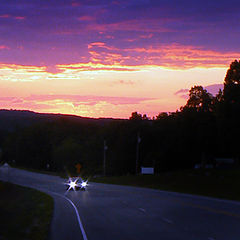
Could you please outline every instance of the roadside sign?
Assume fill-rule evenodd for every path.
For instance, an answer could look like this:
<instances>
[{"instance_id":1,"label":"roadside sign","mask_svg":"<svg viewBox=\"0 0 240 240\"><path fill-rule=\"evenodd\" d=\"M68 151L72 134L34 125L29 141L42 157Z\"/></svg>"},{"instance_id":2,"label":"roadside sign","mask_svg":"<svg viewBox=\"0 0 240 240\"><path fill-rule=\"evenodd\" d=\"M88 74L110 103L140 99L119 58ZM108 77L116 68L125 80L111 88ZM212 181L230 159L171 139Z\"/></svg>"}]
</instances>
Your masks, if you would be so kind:
<instances>
[{"instance_id":1,"label":"roadside sign","mask_svg":"<svg viewBox=\"0 0 240 240\"><path fill-rule=\"evenodd\" d=\"M151 168L141 167L141 174L154 174L154 168Z\"/></svg>"},{"instance_id":2,"label":"roadside sign","mask_svg":"<svg viewBox=\"0 0 240 240\"><path fill-rule=\"evenodd\" d=\"M79 174L81 170L82 166L80 163L78 163L75 165L76 171L78 174Z\"/></svg>"}]
</instances>

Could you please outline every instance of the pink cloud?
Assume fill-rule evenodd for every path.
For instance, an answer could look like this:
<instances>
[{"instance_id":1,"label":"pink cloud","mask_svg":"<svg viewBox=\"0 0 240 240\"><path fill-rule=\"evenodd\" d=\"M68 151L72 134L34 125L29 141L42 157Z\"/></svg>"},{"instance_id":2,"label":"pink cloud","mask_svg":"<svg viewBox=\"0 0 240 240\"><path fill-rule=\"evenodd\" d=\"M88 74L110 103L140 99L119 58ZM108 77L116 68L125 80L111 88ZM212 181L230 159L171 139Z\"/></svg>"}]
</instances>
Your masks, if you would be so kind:
<instances>
[{"instance_id":1,"label":"pink cloud","mask_svg":"<svg viewBox=\"0 0 240 240\"><path fill-rule=\"evenodd\" d=\"M24 50L24 47L21 45L17 47L17 49L22 50Z\"/></svg>"},{"instance_id":2,"label":"pink cloud","mask_svg":"<svg viewBox=\"0 0 240 240\"><path fill-rule=\"evenodd\" d=\"M220 52L211 50L207 50L202 48L188 45L187 46L178 44L163 45L155 46L144 47L128 48L122 49L111 46L109 46L102 42L88 44L89 46L91 56L91 60L95 62L104 64L133 65L137 66L146 65L152 65L165 67L175 69L187 69L197 67L224 67L228 66L230 62L234 59L238 59L240 53L236 52Z\"/></svg>"},{"instance_id":3,"label":"pink cloud","mask_svg":"<svg viewBox=\"0 0 240 240\"><path fill-rule=\"evenodd\" d=\"M84 33L89 34L89 32L97 32L102 35L103 34L107 36L111 36L115 35L115 32L122 31L127 32L125 31L132 32L139 32L141 37L144 38L152 38L153 34L156 33L166 33L174 31L164 26L164 22L158 20L157 22L155 19L147 19L143 21L139 21L135 19L133 20L127 20L119 22L113 23L99 23L95 21L94 20L105 14L106 10L102 9L96 13L95 16L86 15L76 18L80 21L86 21L86 24L79 29L71 29L62 31L58 31L57 34L80 34ZM166 21L168 20L163 20Z\"/></svg>"},{"instance_id":4,"label":"pink cloud","mask_svg":"<svg viewBox=\"0 0 240 240\"><path fill-rule=\"evenodd\" d=\"M100 102L106 102L110 104L117 105L134 104L138 104L145 101L152 100L154 99L152 98L146 98L126 97L121 97L101 96L91 96L71 95L32 95L23 99L26 101L43 102L45 102L58 100L62 100L64 102L72 102L73 104L84 105L95 105Z\"/></svg>"},{"instance_id":5,"label":"pink cloud","mask_svg":"<svg viewBox=\"0 0 240 240\"><path fill-rule=\"evenodd\" d=\"M89 44L88 45L88 49L90 49L94 47L104 47L105 49L106 45L104 42L93 42Z\"/></svg>"},{"instance_id":6,"label":"pink cloud","mask_svg":"<svg viewBox=\"0 0 240 240\"><path fill-rule=\"evenodd\" d=\"M174 93L176 95L184 93L188 93L189 91L189 89L182 89L178 90L178 91Z\"/></svg>"},{"instance_id":7,"label":"pink cloud","mask_svg":"<svg viewBox=\"0 0 240 240\"><path fill-rule=\"evenodd\" d=\"M181 89L179 90L173 94L179 97L184 99L188 99L189 95L189 89Z\"/></svg>"},{"instance_id":8,"label":"pink cloud","mask_svg":"<svg viewBox=\"0 0 240 240\"><path fill-rule=\"evenodd\" d=\"M68 70L73 70L74 72L91 71L123 71L121 72L130 71L138 71L140 70L134 67L133 67L118 65L114 66L114 65L101 64L99 63L88 62L84 63L71 64L63 65L59 65L37 66L30 66L24 65L10 64L6 64L0 63L0 70L6 70L11 72L11 75L14 80L14 76L19 70L20 72L28 74L28 73L32 73L32 77L34 73L49 73L54 74L55 75L48 75L48 78L59 78L58 73L62 73ZM98 61L98 59L95 60ZM6 48L1 48L4 49ZM8 77L10 76L9 74Z\"/></svg>"},{"instance_id":9,"label":"pink cloud","mask_svg":"<svg viewBox=\"0 0 240 240\"><path fill-rule=\"evenodd\" d=\"M14 105L12 104L8 106L4 105L1 105L1 101L0 103L0 107L4 108L8 108L9 110L9 108L19 110L24 110L39 111L43 111L50 110L50 112L53 108L53 106L46 104L37 103L27 102L17 104L15 103Z\"/></svg>"},{"instance_id":10,"label":"pink cloud","mask_svg":"<svg viewBox=\"0 0 240 240\"><path fill-rule=\"evenodd\" d=\"M112 4L115 5L120 5L122 4L118 1L113 1Z\"/></svg>"},{"instance_id":11,"label":"pink cloud","mask_svg":"<svg viewBox=\"0 0 240 240\"><path fill-rule=\"evenodd\" d=\"M196 67L210 68L213 67L221 67L226 68L231 63L233 59L238 59L240 53L228 52L224 53L205 49L198 47L190 46L186 46L178 44L162 45L145 47L125 48L118 48L114 46L108 45L104 42L99 41L97 42L93 42L88 44L89 57L79 58L80 63L42 66L28 66L13 64L0 64L0 69L11 70L22 70L29 73L33 73L46 72L54 74L63 73L68 70L72 70L76 72L87 71L138 71L144 68L151 67L164 67L172 69L188 69ZM9 49L8 46L1 45L0 50Z\"/></svg>"},{"instance_id":12,"label":"pink cloud","mask_svg":"<svg viewBox=\"0 0 240 240\"><path fill-rule=\"evenodd\" d=\"M207 89L206 90L210 93L215 96L219 91L219 89L223 90L224 86L223 84L214 84L210 85L203 87Z\"/></svg>"},{"instance_id":13,"label":"pink cloud","mask_svg":"<svg viewBox=\"0 0 240 240\"><path fill-rule=\"evenodd\" d=\"M0 97L0 103L3 104L7 104L5 103L13 105L14 103L14 105L18 104L22 104L24 102L23 98L17 97Z\"/></svg>"},{"instance_id":14,"label":"pink cloud","mask_svg":"<svg viewBox=\"0 0 240 240\"><path fill-rule=\"evenodd\" d=\"M0 100L0 107L3 108L13 109L24 110L22 109L31 110L39 110L41 111L43 109L51 109L53 108L51 105L42 103L39 103L35 101L29 101L23 98L11 97L1 97Z\"/></svg>"},{"instance_id":15,"label":"pink cloud","mask_svg":"<svg viewBox=\"0 0 240 240\"><path fill-rule=\"evenodd\" d=\"M115 37L111 35L106 35L105 38L110 39L115 39Z\"/></svg>"},{"instance_id":16,"label":"pink cloud","mask_svg":"<svg viewBox=\"0 0 240 240\"><path fill-rule=\"evenodd\" d=\"M73 1L71 4L71 6L76 7L81 6L81 3Z\"/></svg>"},{"instance_id":17,"label":"pink cloud","mask_svg":"<svg viewBox=\"0 0 240 240\"><path fill-rule=\"evenodd\" d=\"M8 14L2 14L4 15L0 15L0 18L13 18L17 20L23 20L27 17L21 16L12 16Z\"/></svg>"},{"instance_id":18,"label":"pink cloud","mask_svg":"<svg viewBox=\"0 0 240 240\"><path fill-rule=\"evenodd\" d=\"M13 17L17 20L23 20L27 17L21 16L20 16Z\"/></svg>"},{"instance_id":19,"label":"pink cloud","mask_svg":"<svg viewBox=\"0 0 240 240\"><path fill-rule=\"evenodd\" d=\"M204 86L205 89L214 96L216 96L216 95L219 91L219 89L223 90L224 86L223 84L211 84L213 85ZM189 90L191 89L181 89L179 90L173 94L176 95L182 98L187 99L189 98Z\"/></svg>"},{"instance_id":20,"label":"pink cloud","mask_svg":"<svg viewBox=\"0 0 240 240\"><path fill-rule=\"evenodd\" d=\"M153 34L151 32L150 34L144 35L140 35L140 38L147 39L149 39L153 37Z\"/></svg>"},{"instance_id":21,"label":"pink cloud","mask_svg":"<svg viewBox=\"0 0 240 240\"><path fill-rule=\"evenodd\" d=\"M128 21L124 21L116 23L98 24L99 23L89 24L87 27L88 31L108 32L117 31L130 31L149 32L161 33L164 32L168 32L172 31L162 26L161 21L149 20L142 21L134 20L126 20Z\"/></svg>"},{"instance_id":22,"label":"pink cloud","mask_svg":"<svg viewBox=\"0 0 240 240\"><path fill-rule=\"evenodd\" d=\"M92 62L86 63L73 64L63 65L57 65L56 68L60 70L58 71L63 71L71 69L71 70L82 71L138 71L139 69L131 67L118 65L114 66L115 65L104 64L98 63L99 60L97 56L95 56L97 58L94 58L94 56L91 57Z\"/></svg>"},{"instance_id":23,"label":"pink cloud","mask_svg":"<svg viewBox=\"0 0 240 240\"><path fill-rule=\"evenodd\" d=\"M86 15L84 16L78 17L78 20L83 21L91 21L95 20L95 18L91 16Z\"/></svg>"},{"instance_id":24,"label":"pink cloud","mask_svg":"<svg viewBox=\"0 0 240 240\"><path fill-rule=\"evenodd\" d=\"M156 100L152 98L136 97L123 97L101 96L92 96L70 95L59 95L31 95L27 97L5 97L0 98L0 108L9 109L14 109L23 110L25 109L34 111L58 113L75 114L83 116L102 117L119 117L128 116L130 112L137 108L143 104L148 104L148 101Z\"/></svg>"},{"instance_id":25,"label":"pink cloud","mask_svg":"<svg viewBox=\"0 0 240 240\"><path fill-rule=\"evenodd\" d=\"M38 66L24 65L12 64L8 64L0 63L0 69L4 69L19 70L25 70L29 72L44 72L46 68L47 67Z\"/></svg>"},{"instance_id":26,"label":"pink cloud","mask_svg":"<svg viewBox=\"0 0 240 240\"><path fill-rule=\"evenodd\" d=\"M16 99L15 97L0 97L0 102L4 102L7 101L5 102L10 102Z\"/></svg>"},{"instance_id":27,"label":"pink cloud","mask_svg":"<svg viewBox=\"0 0 240 240\"><path fill-rule=\"evenodd\" d=\"M0 18L9 18L11 16L8 14L2 14L4 15L0 15Z\"/></svg>"},{"instance_id":28,"label":"pink cloud","mask_svg":"<svg viewBox=\"0 0 240 240\"><path fill-rule=\"evenodd\" d=\"M62 73L64 70L57 67L58 66L48 65L50 66L46 66L45 70L47 71L45 72L54 73L52 74Z\"/></svg>"},{"instance_id":29,"label":"pink cloud","mask_svg":"<svg viewBox=\"0 0 240 240\"><path fill-rule=\"evenodd\" d=\"M128 80L119 80L118 83L122 85L133 85L136 83L134 81Z\"/></svg>"},{"instance_id":30,"label":"pink cloud","mask_svg":"<svg viewBox=\"0 0 240 240\"><path fill-rule=\"evenodd\" d=\"M5 49L10 49L10 48L4 45L0 45L0 50L5 50L3 49L7 50Z\"/></svg>"}]
</instances>

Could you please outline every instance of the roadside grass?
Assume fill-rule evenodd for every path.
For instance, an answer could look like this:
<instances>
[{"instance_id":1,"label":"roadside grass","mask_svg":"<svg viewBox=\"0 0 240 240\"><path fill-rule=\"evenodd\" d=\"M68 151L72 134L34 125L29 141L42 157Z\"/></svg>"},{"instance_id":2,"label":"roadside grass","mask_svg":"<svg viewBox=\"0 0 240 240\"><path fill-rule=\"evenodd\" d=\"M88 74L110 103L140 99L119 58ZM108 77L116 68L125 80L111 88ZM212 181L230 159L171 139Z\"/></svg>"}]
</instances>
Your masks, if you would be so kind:
<instances>
[{"instance_id":1,"label":"roadside grass","mask_svg":"<svg viewBox=\"0 0 240 240\"><path fill-rule=\"evenodd\" d=\"M11 167L16 168L22 170L30 171L31 172L45 174L54 176L58 176L65 179L66 178L70 177L68 176L75 177L79 176L79 174L68 171L54 171L56 172L52 171L42 170L30 168L18 166L10 165ZM87 178L88 174L82 174L80 175L84 178Z\"/></svg>"},{"instance_id":2,"label":"roadside grass","mask_svg":"<svg viewBox=\"0 0 240 240\"><path fill-rule=\"evenodd\" d=\"M31 172L45 174L54 176L58 176L65 179L66 178L71 175L71 176L74 175L69 172L65 171L57 171L53 172L55 171L42 170L31 168L30 168L19 166L10 165L11 167L16 168L22 170L30 171ZM75 174L76 176L76 173Z\"/></svg>"},{"instance_id":3,"label":"roadside grass","mask_svg":"<svg viewBox=\"0 0 240 240\"><path fill-rule=\"evenodd\" d=\"M38 173L50 175L57 176L61 176L65 174L61 172L56 172L44 170L42 170L31 168L23 167L19 166L9 165L12 167L17 168L19 169L28 171Z\"/></svg>"},{"instance_id":4,"label":"roadside grass","mask_svg":"<svg viewBox=\"0 0 240 240\"><path fill-rule=\"evenodd\" d=\"M89 181L95 182L113 184L135 186L142 187L151 188L170 191L193 194L225 199L234 200L240 201L240 169L228 170L222 170L212 169L210 170L185 170L181 171L164 173L157 175L142 175L134 176L136 175L123 176L101 177L93 178Z\"/></svg>"},{"instance_id":5,"label":"roadside grass","mask_svg":"<svg viewBox=\"0 0 240 240\"><path fill-rule=\"evenodd\" d=\"M4 182L0 182L0 238L2 240L13 240L11 239L26 240L44 240L48 239L49 235L50 226L53 210L53 199L46 194L35 190Z\"/></svg>"}]
</instances>

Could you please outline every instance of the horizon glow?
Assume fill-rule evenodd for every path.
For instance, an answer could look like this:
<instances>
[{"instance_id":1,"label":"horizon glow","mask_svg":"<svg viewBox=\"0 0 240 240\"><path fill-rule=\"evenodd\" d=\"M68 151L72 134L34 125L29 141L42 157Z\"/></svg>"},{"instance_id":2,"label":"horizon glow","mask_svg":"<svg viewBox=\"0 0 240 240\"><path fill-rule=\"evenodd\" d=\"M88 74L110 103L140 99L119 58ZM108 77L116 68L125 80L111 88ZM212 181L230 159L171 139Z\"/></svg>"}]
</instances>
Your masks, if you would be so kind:
<instances>
[{"instance_id":1,"label":"horizon glow","mask_svg":"<svg viewBox=\"0 0 240 240\"><path fill-rule=\"evenodd\" d=\"M46 0L37 0L31 2L27 0L13 0L1 3L0 16L0 109L10 109L29 110L46 113L55 113L72 114L88 117L100 117L129 118L132 112L146 113L151 118L161 112L174 112L186 103L188 90L195 85L201 85L214 95L221 88L227 70L231 62L239 58L240 54L238 23L240 19L240 8L235 0L214 2L205 1L195 2L188 0L176 1L132 0L98 1L91 0L72 1L54 0L50 2Z\"/></svg>"}]
</instances>

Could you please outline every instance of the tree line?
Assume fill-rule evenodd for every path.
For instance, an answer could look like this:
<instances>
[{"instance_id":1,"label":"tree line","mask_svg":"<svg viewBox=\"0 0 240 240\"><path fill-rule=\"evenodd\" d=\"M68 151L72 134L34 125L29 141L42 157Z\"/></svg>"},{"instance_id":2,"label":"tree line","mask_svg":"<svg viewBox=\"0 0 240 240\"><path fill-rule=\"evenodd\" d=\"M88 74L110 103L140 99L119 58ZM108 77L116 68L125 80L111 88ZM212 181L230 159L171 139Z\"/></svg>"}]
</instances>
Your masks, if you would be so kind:
<instances>
[{"instance_id":1,"label":"tree line","mask_svg":"<svg viewBox=\"0 0 240 240\"><path fill-rule=\"evenodd\" d=\"M189 97L185 105L175 112L169 113L163 112L151 120L146 114L133 112L128 120L115 120L102 123L92 121L78 122L63 118L50 122L43 122L26 127L17 129L1 137L2 148L1 159L16 165L52 171L74 171L77 163L81 164L81 172L87 174L103 174L103 155L106 150L106 174L111 175L134 174L136 170L137 143L138 145L139 166L154 167L156 172L193 168L196 163L214 163L216 157L229 157L239 159L240 155L239 139L240 133L240 61L235 60L230 66L225 77L223 90L219 90L218 94L214 96L201 86L193 86L189 92ZM107 148L103 149L105 140Z\"/></svg>"}]
</instances>

